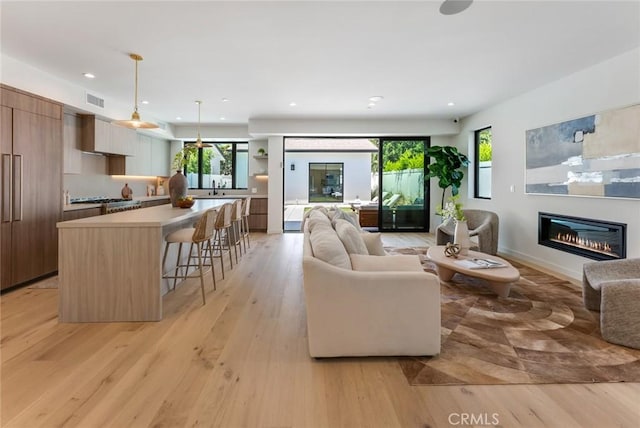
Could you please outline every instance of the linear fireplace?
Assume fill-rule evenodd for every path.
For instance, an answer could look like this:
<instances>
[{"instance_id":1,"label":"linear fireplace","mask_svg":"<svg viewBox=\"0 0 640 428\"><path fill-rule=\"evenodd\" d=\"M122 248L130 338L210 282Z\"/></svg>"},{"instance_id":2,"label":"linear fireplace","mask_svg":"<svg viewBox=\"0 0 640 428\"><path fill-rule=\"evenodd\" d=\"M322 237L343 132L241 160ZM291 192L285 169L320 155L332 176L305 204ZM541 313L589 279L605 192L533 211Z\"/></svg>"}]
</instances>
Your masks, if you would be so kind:
<instances>
[{"instance_id":1,"label":"linear fireplace","mask_svg":"<svg viewBox=\"0 0 640 428\"><path fill-rule=\"evenodd\" d=\"M538 244L596 260L626 259L626 224L539 212L538 219Z\"/></svg>"}]
</instances>

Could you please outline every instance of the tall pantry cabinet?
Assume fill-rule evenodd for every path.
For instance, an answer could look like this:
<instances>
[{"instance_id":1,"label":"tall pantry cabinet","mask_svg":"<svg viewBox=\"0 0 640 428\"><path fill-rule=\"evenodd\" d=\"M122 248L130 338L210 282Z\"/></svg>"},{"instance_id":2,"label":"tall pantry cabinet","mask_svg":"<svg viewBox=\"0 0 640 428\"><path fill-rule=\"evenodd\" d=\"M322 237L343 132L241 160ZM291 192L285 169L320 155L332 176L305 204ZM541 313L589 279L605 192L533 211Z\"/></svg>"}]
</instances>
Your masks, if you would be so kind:
<instances>
[{"instance_id":1,"label":"tall pantry cabinet","mask_svg":"<svg viewBox=\"0 0 640 428\"><path fill-rule=\"evenodd\" d=\"M0 289L5 289L56 271L58 252L56 223L61 219L62 205L62 191L63 109L61 104L0 84L1 121L0 126L0 190L1 194L0 211Z\"/></svg>"}]
</instances>

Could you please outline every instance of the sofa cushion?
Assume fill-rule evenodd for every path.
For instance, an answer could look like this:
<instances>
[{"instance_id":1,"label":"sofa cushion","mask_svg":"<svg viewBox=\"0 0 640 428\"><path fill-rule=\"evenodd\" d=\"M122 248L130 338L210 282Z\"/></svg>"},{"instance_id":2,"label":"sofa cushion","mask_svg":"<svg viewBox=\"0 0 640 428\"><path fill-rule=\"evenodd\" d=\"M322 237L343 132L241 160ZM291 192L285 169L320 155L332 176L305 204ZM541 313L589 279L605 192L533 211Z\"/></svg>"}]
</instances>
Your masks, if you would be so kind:
<instances>
[{"instance_id":1,"label":"sofa cushion","mask_svg":"<svg viewBox=\"0 0 640 428\"><path fill-rule=\"evenodd\" d=\"M333 222L338 237L344 246L348 254L356 254L369 255L367 247L359 231L348 221L342 219L338 219Z\"/></svg>"},{"instance_id":2,"label":"sofa cushion","mask_svg":"<svg viewBox=\"0 0 640 428\"><path fill-rule=\"evenodd\" d=\"M360 234L367 248L369 255L378 256L383 256L387 255L386 251L384 250L383 245L381 239L381 233L373 233L365 232Z\"/></svg>"},{"instance_id":3,"label":"sofa cushion","mask_svg":"<svg viewBox=\"0 0 640 428\"><path fill-rule=\"evenodd\" d=\"M319 223L314 224L310 223L310 234L309 239L314 257L332 265L338 267L351 270L351 263L347 251L336 233L331 226Z\"/></svg>"},{"instance_id":4,"label":"sofa cushion","mask_svg":"<svg viewBox=\"0 0 640 428\"><path fill-rule=\"evenodd\" d=\"M352 269L356 271L413 271L424 272L423 268L417 255L402 255L386 256L383 260L378 256L351 254L350 256Z\"/></svg>"}]
</instances>

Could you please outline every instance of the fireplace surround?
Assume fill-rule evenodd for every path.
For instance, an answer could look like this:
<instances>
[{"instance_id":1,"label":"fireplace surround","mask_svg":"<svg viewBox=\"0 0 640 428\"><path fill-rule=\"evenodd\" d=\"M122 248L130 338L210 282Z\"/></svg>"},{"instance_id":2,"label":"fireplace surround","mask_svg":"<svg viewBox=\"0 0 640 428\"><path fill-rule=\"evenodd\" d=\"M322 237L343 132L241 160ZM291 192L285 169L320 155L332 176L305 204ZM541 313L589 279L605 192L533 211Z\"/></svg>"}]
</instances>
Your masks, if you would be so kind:
<instances>
[{"instance_id":1,"label":"fireplace surround","mask_svg":"<svg viewBox=\"0 0 640 428\"><path fill-rule=\"evenodd\" d=\"M626 224L548 213L538 212L538 244L596 260L610 260L626 258Z\"/></svg>"}]
</instances>

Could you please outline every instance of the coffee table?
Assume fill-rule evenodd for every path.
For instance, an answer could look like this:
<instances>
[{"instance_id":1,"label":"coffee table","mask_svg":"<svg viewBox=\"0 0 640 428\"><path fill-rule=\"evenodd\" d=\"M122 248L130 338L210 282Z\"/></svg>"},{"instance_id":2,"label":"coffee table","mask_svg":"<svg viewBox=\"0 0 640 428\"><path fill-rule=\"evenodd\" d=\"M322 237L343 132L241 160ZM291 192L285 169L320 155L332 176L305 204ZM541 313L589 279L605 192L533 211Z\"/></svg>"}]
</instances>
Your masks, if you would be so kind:
<instances>
[{"instance_id":1,"label":"coffee table","mask_svg":"<svg viewBox=\"0 0 640 428\"><path fill-rule=\"evenodd\" d=\"M446 257L444 253L445 246L433 246L428 249L427 257L435 263L438 276L442 281L449 281L456 272L471 277L479 278L485 280L491 289L501 297L508 297L512 283L516 282L520 277L519 271L508 262L502 258L470 250L468 255L456 258L450 257ZM467 268L454 262L458 260L475 259L473 258L494 260L505 265L505 267L473 269Z\"/></svg>"}]
</instances>

